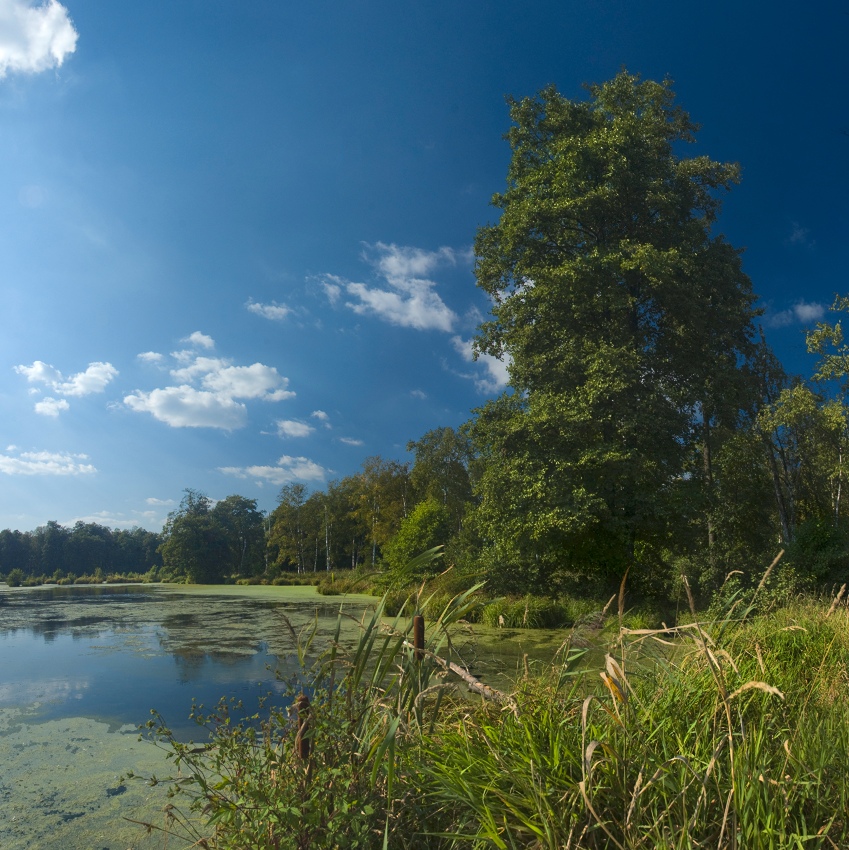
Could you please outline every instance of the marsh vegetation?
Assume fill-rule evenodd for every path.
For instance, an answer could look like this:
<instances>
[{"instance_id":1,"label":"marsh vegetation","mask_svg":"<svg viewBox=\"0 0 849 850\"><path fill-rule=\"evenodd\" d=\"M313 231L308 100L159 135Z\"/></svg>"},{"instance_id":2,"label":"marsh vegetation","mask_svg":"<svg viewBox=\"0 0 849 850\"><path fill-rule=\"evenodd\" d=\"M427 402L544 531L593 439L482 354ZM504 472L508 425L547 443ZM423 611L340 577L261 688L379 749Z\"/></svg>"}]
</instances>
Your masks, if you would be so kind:
<instances>
[{"instance_id":1,"label":"marsh vegetation","mask_svg":"<svg viewBox=\"0 0 849 850\"><path fill-rule=\"evenodd\" d=\"M334 643L311 664L290 685L290 700L238 723L225 704L196 714L196 721L210 733L202 747L178 742L161 719L150 728L179 770L172 781L173 807L159 829L209 848L548 848L755 848L844 847L849 839L849 714L849 613L844 604L800 600L775 609L752 592L731 591L717 603L713 616L662 630L620 628L598 654L587 655L586 634L568 632L552 664L524 663L511 688L465 690L476 680L450 664L454 653L451 631L474 603L463 593L449 603L430 629L426 652L417 660L409 619L382 620L380 609L362 622L360 640L348 651ZM297 695L310 694L309 714L297 712ZM297 754L303 736L311 743L307 759Z\"/></svg>"}]
</instances>

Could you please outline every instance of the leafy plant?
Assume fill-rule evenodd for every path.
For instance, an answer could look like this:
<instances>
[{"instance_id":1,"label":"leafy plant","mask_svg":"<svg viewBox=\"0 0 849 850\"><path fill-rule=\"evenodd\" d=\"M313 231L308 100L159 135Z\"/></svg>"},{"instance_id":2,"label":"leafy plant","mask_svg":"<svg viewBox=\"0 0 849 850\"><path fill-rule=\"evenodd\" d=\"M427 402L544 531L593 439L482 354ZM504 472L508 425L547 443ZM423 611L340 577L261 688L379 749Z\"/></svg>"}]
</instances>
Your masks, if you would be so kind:
<instances>
[{"instance_id":1,"label":"leafy plant","mask_svg":"<svg viewBox=\"0 0 849 850\"><path fill-rule=\"evenodd\" d=\"M204 847L225 848L365 848L388 844L396 823L418 808L418 789L402 768L399 749L436 723L446 684L441 680L450 663L437 653L451 648L447 629L474 605L473 589L451 599L430 627L428 645L418 654L410 639L411 623L398 618L386 623L384 601L361 623L358 641L349 650L342 639L343 611L328 647L309 662L316 629L296 637L302 674L290 683L282 706L262 706L260 712L237 720L238 706L222 702L213 713L193 708L194 719L208 733L208 742L200 747L177 740L161 716L155 713L148 729L178 767L178 775L170 779L172 796L187 801L187 806L169 809L169 822L162 828ZM309 741L309 757L298 757L299 741ZM417 610L426 606L428 600L420 594L411 602ZM304 696L309 696L309 710L297 715Z\"/></svg>"}]
</instances>

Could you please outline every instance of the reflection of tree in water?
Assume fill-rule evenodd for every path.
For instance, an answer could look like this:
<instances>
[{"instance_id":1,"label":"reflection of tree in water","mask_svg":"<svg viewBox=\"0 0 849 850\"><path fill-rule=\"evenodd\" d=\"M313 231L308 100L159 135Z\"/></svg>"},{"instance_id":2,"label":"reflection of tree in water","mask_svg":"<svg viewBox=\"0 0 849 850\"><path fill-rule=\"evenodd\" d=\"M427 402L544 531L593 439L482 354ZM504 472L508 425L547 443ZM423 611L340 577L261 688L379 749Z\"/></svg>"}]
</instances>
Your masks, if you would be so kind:
<instances>
[{"instance_id":1,"label":"reflection of tree in water","mask_svg":"<svg viewBox=\"0 0 849 850\"><path fill-rule=\"evenodd\" d=\"M83 587L47 587L4 598L4 608L0 634L23 630L44 638L45 642L52 643L61 635L69 635L75 640L99 638L107 632L136 627L145 620L151 606L143 603L151 603L155 597L150 590L135 586L126 587L108 586L87 586Z\"/></svg>"},{"instance_id":2,"label":"reflection of tree in water","mask_svg":"<svg viewBox=\"0 0 849 850\"><path fill-rule=\"evenodd\" d=\"M0 621L0 636L22 630L52 644L69 635L74 641L106 641L99 649L129 649L143 655L173 656L180 683L272 681L267 664L291 673L297 665L294 659L299 635L317 626L312 652L321 651L333 637L340 604L338 600L291 601L265 598L191 594L142 587L87 586L46 588L5 596ZM346 616L343 626L342 644L358 630Z\"/></svg>"},{"instance_id":3,"label":"reflection of tree in water","mask_svg":"<svg viewBox=\"0 0 849 850\"><path fill-rule=\"evenodd\" d=\"M311 630L317 616L318 626L313 649L324 648L333 636L340 603L281 604L273 601L227 597L193 597L190 611L171 611L161 618L157 634L160 650L173 656L181 683L215 680L243 681L274 678L267 668L269 664L288 673L294 672L298 635L303 629Z\"/></svg>"},{"instance_id":4,"label":"reflection of tree in water","mask_svg":"<svg viewBox=\"0 0 849 850\"><path fill-rule=\"evenodd\" d=\"M256 607L230 599L206 600L192 612L171 613L161 619L158 641L161 650L174 658L181 682L195 681L209 677L208 667L221 664L232 669L241 666L252 667L254 656L268 648L263 639L264 618Z\"/></svg>"},{"instance_id":5,"label":"reflection of tree in water","mask_svg":"<svg viewBox=\"0 0 849 850\"><path fill-rule=\"evenodd\" d=\"M49 617L30 626L30 630L34 635L43 637L46 643L53 643L59 635L70 634L73 640L79 640L83 638L99 638L111 628L111 623L105 621L103 617L90 616L67 619L56 617Z\"/></svg>"}]
</instances>

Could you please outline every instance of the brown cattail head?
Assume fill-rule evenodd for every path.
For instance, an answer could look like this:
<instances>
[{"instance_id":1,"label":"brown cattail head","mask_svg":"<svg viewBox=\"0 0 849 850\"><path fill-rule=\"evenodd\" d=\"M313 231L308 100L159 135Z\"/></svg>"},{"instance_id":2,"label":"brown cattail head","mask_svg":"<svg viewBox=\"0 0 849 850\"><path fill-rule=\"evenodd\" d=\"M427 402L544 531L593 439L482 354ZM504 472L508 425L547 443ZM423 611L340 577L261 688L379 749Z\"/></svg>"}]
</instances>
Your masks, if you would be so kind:
<instances>
[{"instance_id":1,"label":"brown cattail head","mask_svg":"<svg viewBox=\"0 0 849 850\"><path fill-rule=\"evenodd\" d=\"M310 740L309 736L310 716L310 703L309 699L305 694L301 694L296 701L298 729L295 741L295 747L298 757L303 761L308 760L310 755Z\"/></svg>"},{"instance_id":2,"label":"brown cattail head","mask_svg":"<svg viewBox=\"0 0 849 850\"><path fill-rule=\"evenodd\" d=\"M424 617L420 614L413 616L413 634L414 656L416 661L420 661L424 658L425 630Z\"/></svg>"}]
</instances>

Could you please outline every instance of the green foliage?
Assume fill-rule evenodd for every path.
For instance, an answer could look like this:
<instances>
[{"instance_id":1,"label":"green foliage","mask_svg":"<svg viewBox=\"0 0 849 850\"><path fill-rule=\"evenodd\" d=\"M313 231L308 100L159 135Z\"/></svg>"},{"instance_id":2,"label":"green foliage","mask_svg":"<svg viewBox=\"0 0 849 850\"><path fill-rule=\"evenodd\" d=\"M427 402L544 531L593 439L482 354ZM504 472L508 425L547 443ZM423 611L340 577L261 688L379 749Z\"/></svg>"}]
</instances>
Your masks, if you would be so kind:
<instances>
[{"instance_id":1,"label":"green foliage","mask_svg":"<svg viewBox=\"0 0 849 850\"><path fill-rule=\"evenodd\" d=\"M122 573L145 572L162 562L156 551L161 539L159 535L141 528L125 529L110 529L95 523L78 522L70 529L51 521L32 532L23 532L6 529L0 531L0 569L6 571L16 568L20 569L28 576L47 575L76 576L100 568L105 571Z\"/></svg>"},{"instance_id":2,"label":"green foliage","mask_svg":"<svg viewBox=\"0 0 849 850\"><path fill-rule=\"evenodd\" d=\"M228 564L229 547L227 531L213 514L211 501L206 495L191 489L186 489L179 508L170 514L163 530L163 542L160 547L164 568L173 577L184 577L188 582L202 584L219 582L223 580Z\"/></svg>"},{"instance_id":3,"label":"green foliage","mask_svg":"<svg viewBox=\"0 0 849 850\"><path fill-rule=\"evenodd\" d=\"M314 520L309 510L304 510L307 500L307 489L302 483L287 484L281 489L278 499L278 506L270 517L271 525L268 544L274 558L275 567L302 572L306 571L306 541L312 528L308 529L304 527L305 514L309 514L309 519Z\"/></svg>"},{"instance_id":4,"label":"green foliage","mask_svg":"<svg viewBox=\"0 0 849 850\"><path fill-rule=\"evenodd\" d=\"M465 847L617 848L782 848L843 846L849 836L846 803L849 792L847 706L837 695L844 686L849 649L846 611L829 620L824 611L801 607L740 626L724 622L681 630L682 642L672 656L649 636L623 634L620 649L603 662L601 689L588 688L596 669L577 677L567 663L539 680L528 680L522 685L519 716L480 710L440 729L440 735L425 740L427 791L443 805L452 825L443 831Z\"/></svg>"},{"instance_id":5,"label":"green foliage","mask_svg":"<svg viewBox=\"0 0 849 850\"><path fill-rule=\"evenodd\" d=\"M317 491L308 496L306 487L299 483L287 485L280 492L278 508L272 513L268 547L270 570L293 570L300 572L354 568L366 564L373 569L383 548L396 532L411 503L412 492L409 483L409 471L406 465L376 457L365 459L360 473L329 484L326 492Z\"/></svg>"},{"instance_id":6,"label":"green foliage","mask_svg":"<svg viewBox=\"0 0 849 850\"><path fill-rule=\"evenodd\" d=\"M546 628L551 629L569 627L576 623L569 604L532 596L526 596L519 599L502 598L491 601L482 607L482 622L491 627L516 628Z\"/></svg>"},{"instance_id":7,"label":"green foliage","mask_svg":"<svg viewBox=\"0 0 849 850\"><path fill-rule=\"evenodd\" d=\"M444 546L452 532L452 519L447 507L434 499L429 498L419 503L407 517L402 520L398 531L384 548L384 561L389 570L396 570L403 568L420 553L438 546ZM420 577L412 576L413 580Z\"/></svg>"},{"instance_id":8,"label":"green foliage","mask_svg":"<svg viewBox=\"0 0 849 850\"><path fill-rule=\"evenodd\" d=\"M210 848L420 848L520 848L592 850L710 847L720 849L785 850L843 847L849 840L849 705L844 697L849 683L849 609L798 600L765 616L752 616L762 586L745 603L731 591L710 622L694 618L674 630L652 630L636 617L600 652L574 648L570 637L547 669L523 675L512 695L490 689L488 701L463 699L441 678L451 654L444 630L469 613L470 595L453 599L438 623L428 627L428 653L416 662L406 621L382 625L379 610L362 624L360 639L346 651L337 631L328 649L289 687L289 700L308 692L310 757L305 763L295 756L298 719L292 704L262 708L260 713L240 722L229 705L195 716L211 733L203 746L177 742L158 715L149 725L180 771L170 782L175 804L167 812L169 835ZM299 654L304 663L313 635L301 635ZM427 607L421 595L412 607Z\"/></svg>"},{"instance_id":9,"label":"green foliage","mask_svg":"<svg viewBox=\"0 0 849 850\"><path fill-rule=\"evenodd\" d=\"M9 587L18 587L24 582L24 573L19 567L14 569L10 570L6 577L6 582Z\"/></svg>"},{"instance_id":10,"label":"green foliage","mask_svg":"<svg viewBox=\"0 0 849 850\"><path fill-rule=\"evenodd\" d=\"M321 579L317 586L318 592L323 595L341 595L349 593L368 593L372 590L370 581L372 574L355 570L345 570L338 572L334 571Z\"/></svg>"},{"instance_id":11,"label":"green foliage","mask_svg":"<svg viewBox=\"0 0 849 850\"><path fill-rule=\"evenodd\" d=\"M840 400L827 400L805 384L798 383L783 389L773 403L766 407L758 416L758 426L766 439L770 453L776 489L779 493L783 509L784 538L787 543L792 542L798 526L810 520L822 520L835 524L848 515L845 500L841 499L844 486L844 457L849 447L849 412Z\"/></svg>"},{"instance_id":12,"label":"green foliage","mask_svg":"<svg viewBox=\"0 0 849 850\"><path fill-rule=\"evenodd\" d=\"M789 546L785 557L800 583L800 589L813 590L819 587L843 583L849 580L849 524L845 520L836 526L833 522L822 518L811 518L798 527L793 543Z\"/></svg>"},{"instance_id":13,"label":"green foliage","mask_svg":"<svg viewBox=\"0 0 849 850\"><path fill-rule=\"evenodd\" d=\"M214 520L222 526L225 534L228 553L226 573L240 576L260 574L265 568L265 537L263 513L257 509L257 500L235 495L231 495L216 503L211 513Z\"/></svg>"},{"instance_id":14,"label":"green foliage","mask_svg":"<svg viewBox=\"0 0 849 850\"><path fill-rule=\"evenodd\" d=\"M440 618L428 627L427 653L417 660L408 636L412 625L397 620L385 627L382 603L362 625L361 637L349 651L340 642L342 614L329 647L308 667L306 659L315 631L300 636L298 653L305 671L288 691L288 707L261 707L261 713L239 721L230 705L222 702L214 712L193 711L196 721L209 732L209 744L199 747L177 741L159 714L147 725L155 739L167 749L180 773L169 781L176 801L187 800L187 810L169 808L167 830L182 839L219 850L243 850L247 847L304 850L403 846L404 824L424 808L411 767L401 754L437 721L444 687L435 676L444 669L434 661L434 654L445 648L446 629L465 614L471 604L467 593L452 600ZM309 723L297 715L295 699L309 694ZM310 743L310 756L305 762L297 756L299 730Z\"/></svg>"},{"instance_id":15,"label":"green foliage","mask_svg":"<svg viewBox=\"0 0 849 850\"><path fill-rule=\"evenodd\" d=\"M187 488L179 508L170 514L163 530L160 551L166 576L195 583L217 583L233 576L256 576L264 570L265 539L263 514L258 510L256 501L233 494L215 504L204 494Z\"/></svg>"},{"instance_id":16,"label":"green foliage","mask_svg":"<svg viewBox=\"0 0 849 850\"><path fill-rule=\"evenodd\" d=\"M512 392L481 407L467 429L480 460L475 521L494 571L493 584L510 590L555 588L576 579L614 586L629 565L633 584L651 583L672 530L703 515L702 507L679 493L695 486L684 474L701 442L710 454L751 402L752 386L744 366L752 352L753 295L736 250L709 232L720 206L715 194L737 181L737 166L677 156L680 143L692 141L695 127L674 100L670 85L638 80L624 72L605 85L590 87L589 102L569 102L550 87L534 98L510 102L513 127L508 135L513 151L506 191L492 200L502 212L498 224L480 229L476 242L478 284L494 299L493 318L481 326L475 345L479 353L509 358ZM712 475L699 486L713 487Z\"/></svg>"},{"instance_id":17,"label":"green foliage","mask_svg":"<svg viewBox=\"0 0 849 850\"><path fill-rule=\"evenodd\" d=\"M414 453L415 459L410 477L418 500L431 500L443 505L449 514L452 533L460 528L468 505L472 499L470 468L473 458L472 446L467 434L447 427L430 430L418 440L408 442L407 450Z\"/></svg>"},{"instance_id":18,"label":"green foliage","mask_svg":"<svg viewBox=\"0 0 849 850\"><path fill-rule=\"evenodd\" d=\"M815 380L826 382L835 381L839 383L844 395L849 387L849 345L845 343L841 320L839 319L832 324L823 322L818 324L814 330L806 333L807 348L810 353L818 355L820 359L814 376ZM849 297L836 295L831 308L831 312L842 313L849 311Z\"/></svg>"}]
</instances>

